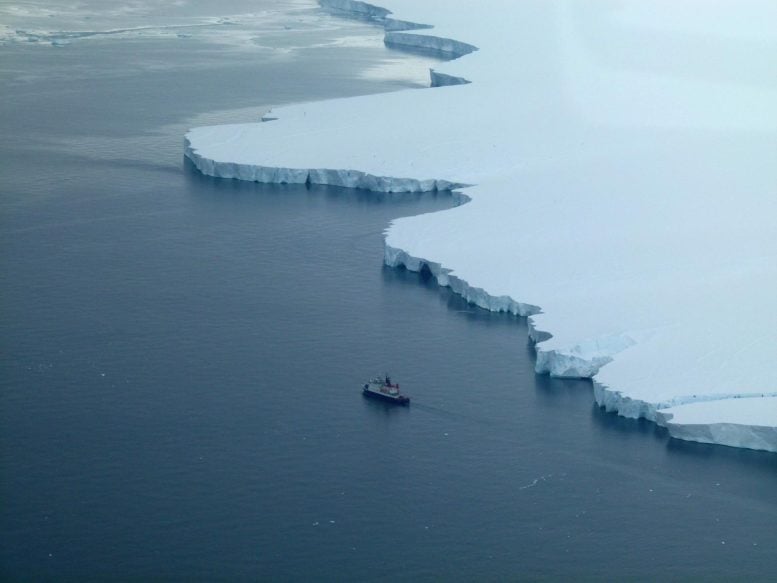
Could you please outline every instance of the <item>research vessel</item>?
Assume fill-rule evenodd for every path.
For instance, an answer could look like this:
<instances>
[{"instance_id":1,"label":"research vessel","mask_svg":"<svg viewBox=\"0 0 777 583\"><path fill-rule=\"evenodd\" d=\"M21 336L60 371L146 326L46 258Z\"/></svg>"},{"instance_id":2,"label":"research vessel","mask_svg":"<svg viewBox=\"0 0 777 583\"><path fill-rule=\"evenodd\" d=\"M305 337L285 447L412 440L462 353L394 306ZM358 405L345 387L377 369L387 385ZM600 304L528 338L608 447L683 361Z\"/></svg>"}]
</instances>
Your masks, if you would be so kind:
<instances>
[{"instance_id":1,"label":"research vessel","mask_svg":"<svg viewBox=\"0 0 777 583\"><path fill-rule=\"evenodd\" d=\"M390 379L389 375L375 377L363 385L363 393L365 396L372 397L395 403L404 405L409 404L410 400L408 396L402 394L399 389L399 384L393 384Z\"/></svg>"}]
</instances>

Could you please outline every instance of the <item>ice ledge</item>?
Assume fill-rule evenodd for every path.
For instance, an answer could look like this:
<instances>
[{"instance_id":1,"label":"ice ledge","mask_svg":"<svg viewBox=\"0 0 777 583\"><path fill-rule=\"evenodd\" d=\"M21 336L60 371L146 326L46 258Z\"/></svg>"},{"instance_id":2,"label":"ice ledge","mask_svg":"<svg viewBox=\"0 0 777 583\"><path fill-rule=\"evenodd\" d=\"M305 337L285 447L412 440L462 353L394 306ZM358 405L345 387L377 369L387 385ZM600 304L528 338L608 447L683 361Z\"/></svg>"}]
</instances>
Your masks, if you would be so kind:
<instances>
[{"instance_id":1,"label":"ice ledge","mask_svg":"<svg viewBox=\"0 0 777 583\"><path fill-rule=\"evenodd\" d=\"M603 366L612 361L618 353L637 343L634 339L625 334L613 335L581 342L572 347L544 349L541 343L553 337L550 333L538 329L531 315L542 312L539 306L520 302L508 296L494 296L481 288L472 286L466 281L452 274L451 270L434 261L412 255L386 243L384 250L384 263L392 268L402 267L414 272L428 272L440 286L448 287L467 301L483 309L528 317L529 337L537 346L535 370L538 374L546 374L556 378L593 378ZM643 418L668 428L671 436L679 439L768 451L777 451L777 428L766 424L762 426L745 423L684 423L673 420L679 407L706 403L714 406L723 405L730 408L732 402L753 404L758 399L767 399L771 408L777 408L777 392L751 393L730 393L680 396L658 402L652 402L634 398L594 381L594 395L597 404L608 412L614 412L623 417L636 419Z\"/></svg>"},{"instance_id":2,"label":"ice ledge","mask_svg":"<svg viewBox=\"0 0 777 583\"><path fill-rule=\"evenodd\" d=\"M430 68L430 81L431 87L441 87L445 86L467 84L471 82L468 79L461 77L443 73Z\"/></svg>"},{"instance_id":3,"label":"ice ledge","mask_svg":"<svg viewBox=\"0 0 777 583\"><path fill-rule=\"evenodd\" d=\"M390 10L358 0L319 0L319 4L324 8L334 11L348 13L351 15L364 17L382 23L391 14Z\"/></svg>"},{"instance_id":4,"label":"ice ledge","mask_svg":"<svg viewBox=\"0 0 777 583\"><path fill-rule=\"evenodd\" d=\"M570 348L556 349L543 349L541 345L537 347L537 358L535 366L535 371L540 374L548 374L553 377L560 378L591 378L598 373L601 368L613 360L614 356L635 343L633 339L626 335L613 335L606 337L593 339L580 342ZM535 342L541 342L552 337L549 333L543 334L537 330L532 321L530 336Z\"/></svg>"},{"instance_id":5,"label":"ice ledge","mask_svg":"<svg viewBox=\"0 0 777 583\"><path fill-rule=\"evenodd\" d=\"M403 250L395 248L385 243L384 252L384 261L387 266L394 267L404 267L410 271L419 272L426 270L433 276L440 286L448 287L467 301L484 309L497 312L504 312L522 316L526 316L539 312L539 308L534 305L518 302L507 296L493 296L487 293L484 289L472 286L465 281L452 274L450 270L443 267L438 263L421 258L414 257Z\"/></svg>"},{"instance_id":6,"label":"ice ledge","mask_svg":"<svg viewBox=\"0 0 777 583\"><path fill-rule=\"evenodd\" d=\"M411 271L420 273L426 271L443 287L447 287L470 303L487 310L495 312L502 312L529 318L529 338L536 344L537 356L535 367L536 372L558 378L591 378L606 364L612 361L615 354L635 343L629 336L613 336L579 343L572 347L561 349L544 349L540 343L553 337L550 333L537 329L531 316L542 311L539 306L518 301L509 296L493 296L482 288L472 286L466 281L458 277L439 263L425 258L415 257L404 250L393 247L386 242L384 249L384 262L389 267L403 267Z\"/></svg>"},{"instance_id":7,"label":"ice ledge","mask_svg":"<svg viewBox=\"0 0 777 583\"><path fill-rule=\"evenodd\" d=\"M398 20L395 18L390 18L391 10L378 6L357 0L317 0L320 6L331 12L352 18L357 18L370 21L380 25L387 31L406 30L417 30L423 28L432 28L432 24L422 24L405 20Z\"/></svg>"},{"instance_id":8,"label":"ice ledge","mask_svg":"<svg viewBox=\"0 0 777 583\"><path fill-rule=\"evenodd\" d=\"M724 423L702 424L684 424L665 423L670 435L675 438L690 441L772 452L777 452L777 427Z\"/></svg>"},{"instance_id":9,"label":"ice ledge","mask_svg":"<svg viewBox=\"0 0 777 583\"><path fill-rule=\"evenodd\" d=\"M370 21L380 25L386 30L415 30L421 28L432 28L431 24L419 24L415 22L410 22L389 17L391 11L373 4L356 0L319 0L319 5L329 11L347 17Z\"/></svg>"},{"instance_id":10,"label":"ice ledge","mask_svg":"<svg viewBox=\"0 0 777 583\"><path fill-rule=\"evenodd\" d=\"M399 49L406 49L434 53L445 58L455 59L478 50L476 46L453 39L431 35L406 32L412 30L427 29L434 28L430 25L399 20L390 17L391 11L375 5L356 0L319 0L319 4L325 9L345 15L362 19L366 19L382 26L385 30L384 44L389 47ZM437 87L470 83L466 78L446 74L430 69L430 82L432 87Z\"/></svg>"},{"instance_id":11,"label":"ice ledge","mask_svg":"<svg viewBox=\"0 0 777 583\"><path fill-rule=\"evenodd\" d=\"M387 31L384 38L384 42L387 46L397 48L409 48L419 50L432 51L453 58L457 58L478 50L475 46L448 38L427 35L400 31Z\"/></svg>"},{"instance_id":12,"label":"ice ledge","mask_svg":"<svg viewBox=\"0 0 777 583\"><path fill-rule=\"evenodd\" d=\"M772 394L738 396L725 400L707 401L674 406L657 413L657 423L666 427L673 438L766 451L777 452L777 427L771 425L767 412L777 410L777 395ZM725 406L725 420L721 415L721 411Z\"/></svg>"},{"instance_id":13,"label":"ice ledge","mask_svg":"<svg viewBox=\"0 0 777 583\"><path fill-rule=\"evenodd\" d=\"M390 18L391 11L382 7L357 0L319 0L319 5L323 8L336 14L340 14L345 16L367 20L383 26L385 30L390 31L409 30L427 28L432 28L431 25L415 23L407 21Z\"/></svg>"},{"instance_id":14,"label":"ice ledge","mask_svg":"<svg viewBox=\"0 0 777 583\"><path fill-rule=\"evenodd\" d=\"M184 140L184 153L201 173L209 176L264 183L287 184L313 184L365 189L371 191L388 193L445 191L464 187L468 185L437 179L396 178L375 175L355 170L343 169L309 169L273 167L216 160L202 156L192 144L188 133Z\"/></svg>"},{"instance_id":15,"label":"ice ledge","mask_svg":"<svg viewBox=\"0 0 777 583\"><path fill-rule=\"evenodd\" d=\"M644 418L662 425L664 421L672 418L671 414L667 415L664 410L684 405L699 403L721 402L725 400L771 397L777 397L777 392L749 393L725 393L706 395L695 395L679 396L655 403L633 398L625 395L620 391L612 389L601 383L594 382L594 393L597 404L609 412L616 412L622 416L630 418Z\"/></svg>"}]
</instances>

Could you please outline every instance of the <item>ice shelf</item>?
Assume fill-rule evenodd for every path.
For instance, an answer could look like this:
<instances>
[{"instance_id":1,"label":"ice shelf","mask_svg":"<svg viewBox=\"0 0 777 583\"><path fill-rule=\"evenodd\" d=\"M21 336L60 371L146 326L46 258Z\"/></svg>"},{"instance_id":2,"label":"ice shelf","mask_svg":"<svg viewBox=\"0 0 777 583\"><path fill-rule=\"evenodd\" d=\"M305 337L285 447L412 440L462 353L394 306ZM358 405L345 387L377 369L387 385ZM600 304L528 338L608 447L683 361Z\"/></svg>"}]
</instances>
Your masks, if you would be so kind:
<instances>
[{"instance_id":1,"label":"ice shelf","mask_svg":"<svg viewBox=\"0 0 777 583\"><path fill-rule=\"evenodd\" d=\"M531 338L537 343L536 371L557 377L592 377L596 401L607 410L656 421L678 438L777 452L777 77L775 70L777 4L759 0L696 8L669 2L586 2L426 0L383 0L380 7L350 0L320 0L324 6L374 20L387 28L386 44L437 49L457 58L431 71L433 88L291 106L273 110L277 122L194 128L185 138L185 153L204 174L255 181L334 184L386 192L458 189L469 202L447 211L394 220L386 232L385 263L418 271L426 266L438 280L480 307L529 317Z\"/></svg>"}]
</instances>

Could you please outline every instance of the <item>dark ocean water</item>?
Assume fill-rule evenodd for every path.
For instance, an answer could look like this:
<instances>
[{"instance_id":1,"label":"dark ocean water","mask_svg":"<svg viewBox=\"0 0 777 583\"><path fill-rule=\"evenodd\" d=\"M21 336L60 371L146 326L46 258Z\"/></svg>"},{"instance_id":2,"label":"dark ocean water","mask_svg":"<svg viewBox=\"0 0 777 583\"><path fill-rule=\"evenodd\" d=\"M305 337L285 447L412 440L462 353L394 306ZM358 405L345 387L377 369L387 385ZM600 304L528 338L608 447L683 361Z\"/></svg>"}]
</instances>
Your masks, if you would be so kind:
<instances>
[{"instance_id":1,"label":"dark ocean water","mask_svg":"<svg viewBox=\"0 0 777 583\"><path fill-rule=\"evenodd\" d=\"M777 455L674 441L650 423L622 419L594 407L590 383L536 377L524 320L476 309L419 275L382 267L382 232L392 218L452 207L450 194L389 196L334 188L260 185L204 178L182 161L182 134L192 124L256 119L266 105L378 91L417 88L415 72L428 62L382 48L379 31L363 23L337 21L316 11L288 14L288 34L256 32L266 48L256 51L215 47L200 40L140 38L82 41L60 48L8 44L0 48L0 125L2 311L0 317L0 576L5 580L322 580L715 579L773 580L777 567ZM367 377L389 370L414 400L408 409L364 400L358 389Z\"/></svg>"}]
</instances>

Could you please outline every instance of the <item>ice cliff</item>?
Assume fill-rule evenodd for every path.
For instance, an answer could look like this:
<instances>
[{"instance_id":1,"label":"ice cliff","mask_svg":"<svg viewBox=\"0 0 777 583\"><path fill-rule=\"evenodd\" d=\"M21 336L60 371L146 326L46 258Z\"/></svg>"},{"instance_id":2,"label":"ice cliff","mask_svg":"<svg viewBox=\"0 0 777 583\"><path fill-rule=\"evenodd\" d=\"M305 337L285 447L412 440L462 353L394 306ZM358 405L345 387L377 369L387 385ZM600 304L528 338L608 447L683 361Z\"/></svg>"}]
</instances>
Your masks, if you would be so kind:
<instances>
[{"instance_id":1,"label":"ice cliff","mask_svg":"<svg viewBox=\"0 0 777 583\"><path fill-rule=\"evenodd\" d=\"M459 188L470 202L447 211L395 220L386 232L385 260L388 265L430 270L438 281L485 309L529 316L531 338L537 343L536 371L560 377L593 377L596 400L602 407L628 417L644 417L665 426L676 438L777 452L777 163L777 55L776 7L762 0L711 6L702 11L672 2L527 2L446 0L384 0L385 8L348 0L321 0L326 7L354 13L387 26L386 43L438 50L459 57L431 72L435 88L293 106L275 110L278 122L195 128L186 135L185 154L205 174L245 180L331 184L389 192Z\"/></svg>"}]
</instances>

